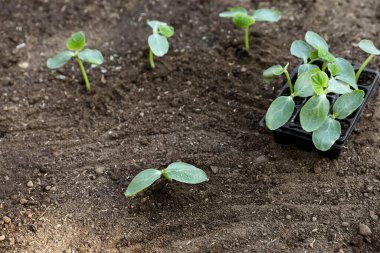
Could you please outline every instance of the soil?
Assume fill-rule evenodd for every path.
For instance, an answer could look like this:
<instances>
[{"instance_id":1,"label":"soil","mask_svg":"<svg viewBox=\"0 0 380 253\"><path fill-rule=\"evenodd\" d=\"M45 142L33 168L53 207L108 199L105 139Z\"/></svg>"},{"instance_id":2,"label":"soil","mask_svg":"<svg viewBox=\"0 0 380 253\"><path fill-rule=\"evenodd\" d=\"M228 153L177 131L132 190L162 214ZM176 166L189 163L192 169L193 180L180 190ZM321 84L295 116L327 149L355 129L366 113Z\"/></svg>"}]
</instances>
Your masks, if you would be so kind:
<instances>
[{"instance_id":1,"label":"soil","mask_svg":"<svg viewBox=\"0 0 380 253\"><path fill-rule=\"evenodd\" d=\"M291 63L292 69L299 61L289 55L291 41L303 38L308 29L326 36L334 54L356 62L362 62L367 56L355 46L362 37L380 41L380 2L376 0L286 1L261 2L244 0L237 2L191 0L161 1L120 0L104 1L0 0L0 220L0 252L290 252L380 252L380 183L380 95L373 96L350 140L338 160L330 160L312 152L304 152L293 146L276 144L271 134L257 124L283 84L281 78L270 84L262 82L262 70L272 65ZM146 168L161 168L178 159L193 164L207 172L211 181L198 185L159 182L150 189L131 199L125 199L123 192L135 174ZM83 30L87 34L88 47L100 49L107 58L103 66L88 70L93 90L86 93L79 69L74 61L58 71L47 70L46 59L65 48L65 41L73 31ZM275 7L285 14L280 22L272 24L256 24L250 29L251 50L243 50L243 30L234 28L231 21L218 18L219 11L238 4L251 9ZM170 39L171 48L167 55L156 60L157 69L151 70L148 64L147 37L151 31L146 24L147 19L162 19L175 27L177 34ZM371 62L371 68L380 69L380 59Z\"/></svg>"}]
</instances>

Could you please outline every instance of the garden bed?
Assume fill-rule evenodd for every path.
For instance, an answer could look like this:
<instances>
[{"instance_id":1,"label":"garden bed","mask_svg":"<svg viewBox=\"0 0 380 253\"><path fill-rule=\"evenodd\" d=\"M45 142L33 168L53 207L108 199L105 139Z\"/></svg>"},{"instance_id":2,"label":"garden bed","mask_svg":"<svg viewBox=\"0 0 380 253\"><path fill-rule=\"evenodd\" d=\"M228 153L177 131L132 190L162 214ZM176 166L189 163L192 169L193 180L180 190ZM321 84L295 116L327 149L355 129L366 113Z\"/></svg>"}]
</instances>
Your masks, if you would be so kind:
<instances>
[{"instance_id":1,"label":"garden bed","mask_svg":"<svg viewBox=\"0 0 380 253\"><path fill-rule=\"evenodd\" d=\"M288 56L292 40L302 39L307 29L325 35L334 53L359 64L368 56L352 46L365 37L377 42L380 38L379 15L380 3L375 0L353 1L277 1L273 2L239 1L244 7L261 8L275 8L284 12L284 17L275 24L255 24L251 29L251 48L249 52L242 49L243 35L241 29L234 29L231 22L219 18L218 13L237 3L229 1L137 1L0 1L0 82L0 220L0 252L172 252L340 252L380 252L380 225L375 215L380 215L380 98L377 92L371 99L339 160L332 161L317 154L301 151L296 147L279 145L273 141L272 135L257 124L282 86L281 79L271 85L262 82L262 71L273 64L290 62L295 67L298 61ZM162 181L133 199L125 199L123 192L134 175L144 168L158 168L179 160L190 163L206 171L210 178L209 182L195 186L176 183L165 185ZM82 29L88 37L88 46L101 50L105 56L105 64L88 72L93 89L87 93L82 82L81 74L72 62L56 72L45 67L47 58L64 49L68 35ZM156 70L149 69L147 39L151 30L146 24L147 19L165 20L177 30L170 40L171 49L165 57L156 59ZM365 238L357 233L360 222L369 227L373 233ZM380 62L377 58L369 67L380 70Z\"/></svg>"}]
</instances>

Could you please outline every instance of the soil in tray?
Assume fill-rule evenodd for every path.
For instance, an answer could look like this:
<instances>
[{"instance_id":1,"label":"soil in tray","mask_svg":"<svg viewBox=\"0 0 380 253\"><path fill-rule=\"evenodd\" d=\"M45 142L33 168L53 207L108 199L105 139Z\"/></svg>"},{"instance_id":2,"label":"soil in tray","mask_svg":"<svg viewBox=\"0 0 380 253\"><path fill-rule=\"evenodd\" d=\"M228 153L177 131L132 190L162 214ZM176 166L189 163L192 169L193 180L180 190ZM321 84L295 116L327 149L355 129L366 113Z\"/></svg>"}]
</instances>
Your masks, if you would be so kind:
<instances>
[{"instance_id":1,"label":"soil in tray","mask_svg":"<svg viewBox=\"0 0 380 253\"><path fill-rule=\"evenodd\" d=\"M251 51L242 51L244 32L233 27L231 21L218 18L218 13L232 6L230 1L143 1L139 0L121 1L42 1L0 0L0 145L0 237L0 252L286 252L376 252L380 251L380 225L369 214L379 215L379 126L379 96L374 97L340 159L333 162L316 154L303 152L294 147L275 144L271 135L256 125L283 84L279 81L269 85L262 82L262 71L269 66L290 61L294 67L298 61L289 57L289 48L293 39L302 39L307 29L326 35L333 52L356 62L364 60L367 56L352 47L363 37L374 39L379 32L378 20L379 0L349 1L241 1L242 6L255 8L277 8L286 14L280 22L272 24L258 23L251 28ZM153 167L160 168L178 159L191 163L205 170L211 178L208 183L196 186L161 182L134 199L125 199L122 193L132 178L142 169ZM79 29L86 33L89 48L99 48L105 55L104 66L88 71L93 91L86 93L75 61L54 72L45 67L46 58L64 49L66 37ZM145 23L148 18L166 21L175 27L177 34L170 39L170 51L164 58L156 58L157 69L149 70L148 62L147 38L151 30ZM373 233L366 239L358 234L358 223L365 223ZM379 69L379 59L370 66Z\"/></svg>"}]
</instances>

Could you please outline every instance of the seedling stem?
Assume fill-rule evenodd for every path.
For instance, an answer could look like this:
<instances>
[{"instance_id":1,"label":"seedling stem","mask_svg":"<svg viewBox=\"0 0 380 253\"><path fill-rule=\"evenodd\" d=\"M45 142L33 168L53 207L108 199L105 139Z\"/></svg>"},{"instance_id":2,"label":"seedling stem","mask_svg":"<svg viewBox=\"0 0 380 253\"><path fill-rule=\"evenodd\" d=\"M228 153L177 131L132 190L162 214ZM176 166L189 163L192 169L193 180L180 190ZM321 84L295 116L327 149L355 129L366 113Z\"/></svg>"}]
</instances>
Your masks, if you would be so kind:
<instances>
[{"instance_id":1,"label":"seedling stem","mask_svg":"<svg viewBox=\"0 0 380 253\"><path fill-rule=\"evenodd\" d=\"M372 54L371 54L361 66L359 70L357 72L355 78L356 78L356 82L358 82L360 76L365 67L370 63L368 62L371 62L376 55Z\"/></svg>"},{"instance_id":2,"label":"seedling stem","mask_svg":"<svg viewBox=\"0 0 380 253\"><path fill-rule=\"evenodd\" d=\"M292 82L289 74L286 68L284 71L284 72L288 82L290 90L290 92L293 96L294 91Z\"/></svg>"},{"instance_id":3,"label":"seedling stem","mask_svg":"<svg viewBox=\"0 0 380 253\"><path fill-rule=\"evenodd\" d=\"M84 66L81 60L78 55L78 53L76 53L76 57L82 73L85 83L85 88L86 86L87 91L90 91L91 88L90 83L87 76L86 71L85 72Z\"/></svg>"},{"instance_id":4,"label":"seedling stem","mask_svg":"<svg viewBox=\"0 0 380 253\"><path fill-rule=\"evenodd\" d=\"M322 70L324 72L325 72L327 65L327 61L323 61Z\"/></svg>"},{"instance_id":5,"label":"seedling stem","mask_svg":"<svg viewBox=\"0 0 380 253\"><path fill-rule=\"evenodd\" d=\"M249 26L245 27L245 48L248 49L249 49Z\"/></svg>"},{"instance_id":6,"label":"seedling stem","mask_svg":"<svg viewBox=\"0 0 380 253\"><path fill-rule=\"evenodd\" d=\"M150 48L149 57L150 66L153 68L155 68L154 57L153 52Z\"/></svg>"}]
</instances>

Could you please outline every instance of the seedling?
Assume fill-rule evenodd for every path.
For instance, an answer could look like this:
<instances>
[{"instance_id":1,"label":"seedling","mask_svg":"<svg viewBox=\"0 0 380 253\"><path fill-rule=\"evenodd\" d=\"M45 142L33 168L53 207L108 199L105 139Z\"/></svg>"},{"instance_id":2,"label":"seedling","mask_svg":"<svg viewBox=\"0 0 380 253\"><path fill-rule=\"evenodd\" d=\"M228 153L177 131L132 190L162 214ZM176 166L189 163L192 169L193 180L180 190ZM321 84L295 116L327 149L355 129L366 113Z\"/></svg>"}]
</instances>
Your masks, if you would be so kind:
<instances>
[{"instance_id":1,"label":"seedling","mask_svg":"<svg viewBox=\"0 0 380 253\"><path fill-rule=\"evenodd\" d=\"M295 81L294 87L287 70L288 64L283 68L279 65L274 66L264 71L263 76L264 80L268 81L272 80L275 76L286 75L289 87L289 96L280 96L273 101L268 110L265 117L266 126L271 130L275 130L286 124L294 113L296 97L307 98L307 102L303 105L299 116L302 129L308 132L312 132L312 140L316 148L322 151L329 150L341 134L341 125L339 120L345 119L359 107L364 101L364 91L358 89L354 69L348 61L342 58L336 58L329 52L329 48L325 40L317 34L309 31L305 37L306 42L298 40L293 42L291 49L291 54L305 61L299 68L297 78ZM329 94L337 94L339 96L333 105L332 112L330 114L330 102L327 96ZM317 65L318 62L322 64Z\"/></svg>"},{"instance_id":2,"label":"seedling","mask_svg":"<svg viewBox=\"0 0 380 253\"><path fill-rule=\"evenodd\" d=\"M169 48L169 43L167 38L168 38L174 35L174 28L170 26L163 22L162 22L154 20L147 22L150 27L152 28L153 32L153 34L149 36L148 41L148 42L150 49L149 54L149 58L150 66L155 69L154 56L161 57L163 56L168 52Z\"/></svg>"},{"instance_id":3,"label":"seedling","mask_svg":"<svg viewBox=\"0 0 380 253\"><path fill-rule=\"evenodd\" d=\"M190 164L185 163L181 162L174 162L166 168L161 170L153 169L147 169L142 171L136 175L128 186L126 191L124 193L125 197L130 197L134 196L140 192L147 188L160 178L162 177L170 182L174 180L184 183L191 184L196 184L208 181L208 177L204 171Z\"/></svg>"},{"instance_id":4,"label":"seedling","mask_svg":"<svg viewBox=\"0 0 380 253\"><path fill-rule=\"evenodd\" d=\"M356 76L356 81L358 81L361 74L364 69L375 57L380 55L380 50L376 48L373 42L369 40L361 40L359 44L359 47L364 51L370 55L361 66L359 70L357 71Z\"/></svg>"},{"instance_id":5,"label":"seedling","mask_svg":"<svg viewBox=\"0 0 380 253\"><path fill-rule=\"evenodd\" d=\"M85 86L88 91L90 91L91 87L85 70L82 61L92 64L98 65L102 64L104 60L103 56L100 51L96 49L92 49L84 48L86 43L85 36L83 32L78 32L71 35L71 37L67 40L66 45L68 50L62 52L47 60L47 64L48 68L53 69L57 69L61 67L67 63L74 56L77 60L80 68L85 82Z\"/></svg>"},{"instance_id":6,"label":"seedling","mask_svg":"<svg viewBox=\"0 0 380 253\"><path fill-rule=\"evenodd\" d=\"M254 11L253 15L249 15L247 9L240 7L235 7L227 9L229 10L219 14L219 17L226 18L231 18L235 26L242 28L245 30L244 44L246 49L249 49L249 27L257 22L277 22L281 18L281 14L279 11L268 9L259 9Z\"/></svg>"}]
</instances>

